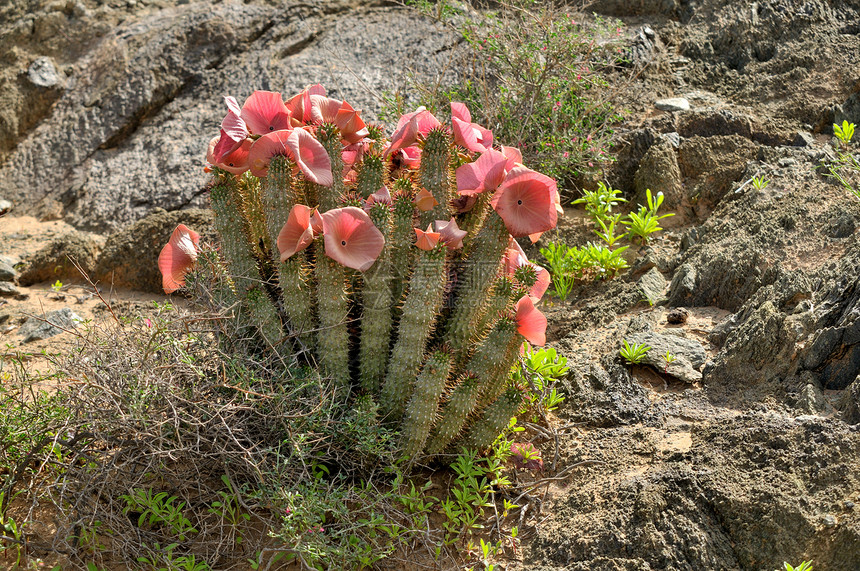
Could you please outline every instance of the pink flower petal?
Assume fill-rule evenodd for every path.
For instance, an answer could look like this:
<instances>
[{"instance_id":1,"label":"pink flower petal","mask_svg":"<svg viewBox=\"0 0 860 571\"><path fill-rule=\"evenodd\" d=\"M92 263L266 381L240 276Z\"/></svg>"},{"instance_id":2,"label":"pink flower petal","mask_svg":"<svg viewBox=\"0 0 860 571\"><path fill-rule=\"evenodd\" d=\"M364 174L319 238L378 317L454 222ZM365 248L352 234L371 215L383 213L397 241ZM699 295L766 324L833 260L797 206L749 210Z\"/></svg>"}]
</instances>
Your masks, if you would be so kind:
<instances>
[{"instance_id":1,"label":"pink flower petal","mask_svg":"<svg viewBox=\"0 0 860 571\"><path fill-rule=\"evenodd\" d=\"M437 220L435 221L436 231L439 233L447 248L451 250L459 249L463 247L463 238L467 235L467 231L459 229L453 216L449 221Z\"/></svg>"},{"instance_id":2,"label":"pink flower petal","mask_svg":"<svg viewBox=\"0 0 860 571\"><path fill-rule=\"evenodd\" d=\"M403 115L399 120L397 128L390 138L391 144L385 152L385 157L397 150L412 146L417 143L419 139L419 135L426 136L432 129L442 124L427 110L422 107L412 113Z\"/></svg>"},{"instance_id":3,"label":"pink flower petal","mask_svg":"<svg viewBox=\"0 0 860 571\"><path fill-rule=\"evenodd\" d=\"M366 201L366 205L368 208L378 203L387 204L389 205L392 204L392 198L390 192L386 186L382 186L378 191L370 195Z\"/></svg>"},{"instance_id":4,"label":"pink flower petal","mask_svg":"<svg viewBox=\"0 0 860 571\"><path fill-rule=\"evenodd\" d=\"M314 209L313 213L310 217L310 223L312 230L315 235L319 235L323 233L323 220L318 210Z\"/></svg>"},{"instance_id":5,"label":"pink flower petal","mask_svg":"<svg viewBox=\"0 0 860 571\"><path fill-rule=\"evenodd\" d=\"M493 191L505 180L507 160L503 154L491 148L482 153L474 162L463 165L455 170L458 193L464 196L473 196L485 191Z\"/></svg>"},{"instance_id":6,"label":"pink flower petal","mask_svg":"<svg viewBox=\"0 0 860 571\"><path fill-rule=\"evenodd\" d=\"M169 294L179 289L185 285L185 276L193 267L197 257L197 245L199 241L199 235L180 223L173 232L168 242L159 253L158 265L162 275L163 290Z\"/></svg>"},{"instance_id":7,"label":"pink flower petal","mask_svg":"<svg viewBox=\"0 0 860 571\"><path fill-rule=\"evenodd\" d=\"M528 294L536 304L543 297L550 283L550 274L546 269L529 261L525 253L513 237L510 240L503 259L505 275L512 279L517 269L524 265L529 265L534 269L537 277L535 284L531 287Z\"/></svg>"},{"instance_id":8,"label":"pink flower petal","mask_svg":"<svg viewBox=\"0 0 860 571\"><path fill-rule=\"evenodd\" d=\"M361 209L354 207L344 207L322 213L323 230L326 255L345 266L363 272L369 269L374 263L381 252L385 242L383 235L375 226L367 214Z\"/></svg>"},{"instance_id":9,"label":"pink flower petal","mask_svg":"<svg viewBox=\"0 0 860 571\"><path fill-rule=\"evenodd\" d=\"M262 135L275 131L291 128L290 114L278 92L260 91L255 91L245 102L242 109L241 116L252 133Z\"/></svg>"},{"instance_id":10,"label":"pink flower petal","mask_svg":"<svg viewBox=\"0 0 860 571\"><path fill-rule=\"evenodd\" d=\"M361 119L359 112L352 108L349 103L344 102L338 111L333 123L340 129L342 139L345 144L354 144L359 142L369 135L369 131L366 126L365 122Z\"/></svg>"},{"instance_id":11,"label":"pink flower petal","mask_svg":"<svg viewBox=\"0 0 860 571\"><path fill-rule=\"evenodd\" d=\"M225 96L224 101L228 108L228 110L238 116L241 116L241 108L238 103L234 96Z\"/></svg>"},{"instance_id":12,"label":"pink flower petal","mask_svg":"<svg viewBox=\"0 0 860 571\"><path fill-rule=\"evenodd\" d=\"M416 146L411 146L400 150L403 165L412 169L418 169L420 166L422 150Z\"/></svg>"},{"instance_id":13,"label":"pink flower petal","mask_svg":"<svg viewBox=\"0 0 860 571\"><path fill-rule=\"evenodd\" d=\"M330 159L325 149L320 142L304 129L294 129L285 142L293 158L307 179L323 186L331 186L333 182Z\"/></svg>"},{"instance_id":14,"label":"pink flower petal","mask_svg":"<svg viewBox=\"0 0 860 571\"><path fill-rule=\"evenodd\" d=\"M471 123L471 115L469 110L465 104L461 102L453 102L453 100L450 104L452 118L456 118L467 123Z\"/></svg>"},{"instance_id":15,"label":"pink flower petal","mask_svg":"<svg viewBox=\"0 0 860 571\"><path fill-rule=\"evenodd\" d=\"M516 303L515 310L515 319L517 327L517 331L531 344L541 346L546 344L546 335L547 319L540 311L536 309L532 300L529 296L524 296Z\"/></svg>"},{"instance_id":16,"label":"pink flower petal","mask_svg":"<svg viewBox=\"0 0 860 571\"><path fill-rule=\"evenodd\" d=\"M542 174L523 167L517 167L510 171L502 184L491 199L491 205L502 218L510 234L515 238L549 230L555 227L557 220L554 195L556 184L554 180Z\"/></svg>"},{"instance_id":17,"label":"pink flower petal","mask_svg":"<svg viewBox=\"0 0 860 571\"><path fill-rule=\"evenodd\" d=\"M311 95L322 96L326 96L326 91L320 84L316 84L307 88L293 97L285 104L293 119L299 124L311 122L313 113Z\"/></svg>"},{"instance_id":18,"label":"pink flower petal","mask_svg":"<svg viewBox=\"0 0 860 571\"><path fill-rule=\"evenodd\" d=\"M280 257L281 261L285 261L296 253L305 249L313 240L313 231L311 227L310 218L312 210L310 207L300 204L296 204L291 210L287 221L279 233L277 240L277 246L280 253Z\"/></svg>"},{"instance_id":19,"label":"pink flower petal","mask_svg":"<svg viewBox=\"0 0 860 571\"><path fill-rule=\"evenodd\" d=\"M436 207L439 203L432 194L427 189L423 189L417 193L414 199L417 208L422 211L429 211Z\"/></svg>"},{"instance_id":20,"label":"pink flower petal","mask_svg":"<svg viewBox=\"0 0 860 571\"><path fill-rule=\"evenodd\" d=\"M492 147L493 136L491 131L473 123L466 122L454 117L452 123L454 138L454 142L472 152L484 152Z\"/></svg>"},{"instance_id":21,"label":"pink flower petal","mask_svg":"<svg viewBox=\"0 0 860 571\"><path fill-rule=\"evenodd\" d=\"M522 165L523 160L521 151L517 147L512 147L502 146L501 149L502 154L509 160L508 170L512 169L518 164Z\"/></svg>"},{"instance_id":22,"label":"pink flower petal","mask_svg":"<svg viewBox=\"0 0 860 571\"><path fill-rule=\"evenodd\" d=\"M471 211L477 202L477 195L466 196L460 196L452 200L452 205L458 214L462 214Z\"/></svg>"},{"instance_id":23,"label":"pink flower petal","mask_svg":"<svg viewBox=\"0 0 860 571\"><path fill-rule=\"evenodd\" d=\"M414 228L416 235L416 246L420 249L427 251L431 250L436 247L440 239L440 233L436 232L432 232L432 228L428 225L427 231L423 231L418 228Z\"/></svg>"},{"instance_id":24,"label":"pink flower petal","mask_svg":"<svg viewBox=\"0 0 860 571\"><path fill-rule=\"evenodd\" d=\"M259 178L263 178L267 176L268 168L271 158L278 156L286 156L293 157L293 152L287 144L288 139L294 130L279 130L267 134L254 141L251 147L249 159L249 165L252 174Z\"/></svg>"},{"instance_id":25,"label":"pink flower petal","mask_svg":"<svg viewBox=\"0 0 860 571\"><path fill-rule=\"evenodd\" d=\"M250 151L252 147L252 143L251 139L245 139L239 146L231 152L223 156L220 161L213 165L234 174L241 174L248 170L250 166Z\"/></svg>"}]
</instances>

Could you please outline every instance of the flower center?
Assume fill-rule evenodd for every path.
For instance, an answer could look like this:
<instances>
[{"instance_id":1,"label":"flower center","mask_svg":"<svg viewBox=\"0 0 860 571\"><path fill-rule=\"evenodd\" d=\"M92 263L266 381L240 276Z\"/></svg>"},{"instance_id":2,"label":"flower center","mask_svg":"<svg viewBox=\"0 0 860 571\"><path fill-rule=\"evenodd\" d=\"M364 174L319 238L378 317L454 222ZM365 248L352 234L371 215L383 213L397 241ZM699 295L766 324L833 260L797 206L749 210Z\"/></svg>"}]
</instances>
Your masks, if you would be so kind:
<instances>
[{"instance_id":1,"label":"flower center","mask_svg":"<svg viewBox=\"0 0 860 571\"><path fill-rule=\"evenodd\" d=\"M346 246L347 242L344 240L341 241L342 246Z\"/></svg>"},{"instance_id":2,"label":"flower center","mask_svg":"<svg viewBox=\"0 0 860 571\"><path fill-rule=\"evenodd\" d=\"M270 126L269 129L270 131L274 131L275 130L274 126Z\"/></svg>"},{"instance_id":3,"label":"flower center","mask_svg":"<svg viewBox=\"0 0 860 571\"><path fill-rule=\"evenodd\" d=\"M521 199L517 201L517 204L521 206L523 203L523 202Z\"/></svg>"}]
</instances>

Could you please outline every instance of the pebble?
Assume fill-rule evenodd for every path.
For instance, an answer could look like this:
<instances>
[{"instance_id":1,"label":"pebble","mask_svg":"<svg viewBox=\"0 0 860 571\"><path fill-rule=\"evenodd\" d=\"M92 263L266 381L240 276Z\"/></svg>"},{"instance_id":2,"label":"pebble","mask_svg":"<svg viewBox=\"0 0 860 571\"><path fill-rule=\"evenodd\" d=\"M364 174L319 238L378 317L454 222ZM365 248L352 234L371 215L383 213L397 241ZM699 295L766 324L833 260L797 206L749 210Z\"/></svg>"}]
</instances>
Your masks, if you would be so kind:
<instances>
[{"instance_id":1,"label":"pebble","mask_svg":"<svg viewBox=\"0 0 860 571\"><path fill-rule=\"evenodd\" d=\"M855 504L853 501L847 500L844 503L845 510L846 509L852 510L855 506Z\"/></svg>"},{"instance_id":2,"label":"pebble","mask_svg":"<svg viewBox=\"0 0 860 571\"><path fill-rule=\"evenodd\" d=\"M685 324L689 316L689 312L686 308L680 307L671 310L667 313L666 317L667 323L672 324Z\"/></svg>"},{"instance_id":3,"label":"pebble","mask_svg":"<svg viewBox=\"0 0 860 571\"><path fill-rule=\"evenodd\" d=\"M28 79L35 85L46 88L51 88L60 84L61 79L52 60L47 57L40 57L31 64L28 70Z\"/></svg>"},{"instance_id":4,"label":"pebble","mask_svg":"<svg viewBox=\"0 0 860 571\"><path fill-rule=\"evenodd\" d=\"M2 281L4 282L0 282L0 297L15 297L21 294L20 290L13 284L8 282Z\"/></svg>"},{"instance_id":5,"label":"pebble","mask_svg":"<svg viewBox=\"0 0 860 571\"><path fill-rule=\"evenodd\" d=\"M824 516L823 515L822 522L826 527L832 527L836 526L837 522L836 518L832 515L828 514Z\"/></svg>"},{"instance_id":6,"label":"pebble","mask_svg":"<svg viewBox=\"0 0 860 571\"><path fill-rule=\"evenodd\" d=\"M815 139L811 132L801 130L796 132L794 140L792 145L799 147L812 147L815 143Z\"/></svg>"},{"instance_id":7,"label":"pebble","mask_svg":"<svg viewBox=\"0 0 860 571\"><path fill-rule=\"evenodd\" d=\"M4 215L12 210L13 207L11 202L7 200L3 199L0 199L0 215Z\"/></svg>"},{"instance_id":8,"label":"pebble","mask_svg":"<svg viewBox=\"0 0 860 571\"><path fill-rule=\"evenodd\" d=\"M17 277L17 273L15 269L10 264L0 261L0 282L12 282Z\"/></svg>"},{"instance_id":9,"label":"pebble","mask_svg":"<svg viewBox=\"0 0 860 571\"><path fill-rule=\"evenodd\" d=\"M783 158L778 160L778 165L783 168L796 164L796 159L788 157L787 158Z\"/></svg>"},{"instance_id":10,"label":"pebble","mask_svg":"<svg viewBox=\"0 0 860 571\"><path fill-rule=\"evenodd\" d=\"M676 111L685 111L690 110L690 105L688 100L684 98L669 98L658 100L655 103L656 108L665 111L675 112Z\"/></svg>"}]
</instances>

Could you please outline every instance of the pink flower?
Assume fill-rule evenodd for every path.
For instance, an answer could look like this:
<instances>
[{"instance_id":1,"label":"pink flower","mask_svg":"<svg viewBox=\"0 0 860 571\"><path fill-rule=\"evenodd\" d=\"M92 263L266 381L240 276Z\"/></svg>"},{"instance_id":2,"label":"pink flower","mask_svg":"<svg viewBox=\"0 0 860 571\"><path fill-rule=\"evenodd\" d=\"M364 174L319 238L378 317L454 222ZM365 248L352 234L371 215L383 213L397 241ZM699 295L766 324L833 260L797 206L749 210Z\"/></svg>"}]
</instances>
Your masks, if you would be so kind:
<instances>
[{"instance_id":1,"label":"pink flower","mask_svg":"<svg viewBox=\"0 0 860 571\"><path fill-rule=\"evenodd\" d=\"M252 139L244 139L239 146L223 156L217 161L215 157L215 150L218 142L216 137L210 143L210 148L207 154L207 161L212 165L237 175L243 173L249 169L250 165L250 150L252 146Z\"/></svg>"},{"instance_id":2,"label":"pink flower","mask_svg":"<svg viewBox=\"0 0 860 571\"><path fill-rule=\"evenodd\" d=\"M510 234L517 237L543 232L554 228L557 222L556 200L557 190L555 181L549 177L525 167L516 167L508 173L504 181L491 199L491 205L502 218Z\"/></svg>"},{"instance_id":3,"label":"pink flower","mask_svg":"<svg viewBox=\"0 0 860 571\"><path fill-rule=\"evenodd\" d=\"M280 257L281 261L285 261L296 253L303 250L312 243L314 237L310 219L313 210L307 206L300 204L296 204L291 210L287 221L279 233L277 240L277 247L280 253Z\"/></svg>"},{"instance_id":4,"label":"pink flower","mask_svg":"<svg viewBox=\"0 0 860 571\"><path fill-rule=\"evenodd\" d=\"M379 203L391 205L392 203L392 198L390 192L386 186L382 186L378 191L372 194L367 198L366 203L366 208L369 208L375 204Z\"/></svg>"},{"instance_id":5,"label":"pink flower","mask_svg":"<svg viewBox=\"0 0 860 571\"><path fill-rule=\"evenodd\" d=\"M162 282L165 293L169 294L179 289L185 285L185 276L193 267L197 258L197 246L199 242L199 234L181 224L173 232L168 242L159 253L158 266L162 275Z\"/></svg>"},{"instance_id":6,"label":"pink flower","mask_svg":"<svg viewBox=\"0 0 860 571\"><path fill-rule=\"evenodd\" d=\"M473 196L486 191L492 192L504 181L509 159L502 153L491 148L482 153L478 159L473 162L461 166L455 170L458 193L463 196Z\"/></svg>"},{"instance_id":7,"label":"pink flower","mask_svg":"<svg viewBox=\"0 0 860 571\"><path fill-rule=\"evenodd\" d=\"M537 309L536 309L532 300L529 296L524 296L515 304L515 320L518 332L531 344L541 346L546 344L546 336L547 318Z\"/></svg>"},{"instance_id":8,"label":"pink flower","mask_svg":"<svg viewBox=\"0 0 860 571\"><path fill-rule=\"evenodd\" d=\"M465 104L457 102L451 102L452 122L452 127L455 143L473 152L484 152L492 147L493 135L491 131L472 122L470 113Z\"/></svg>"},{"instance_id":9,"label":"pink flower","mask_svg":"<svg viewBox=\"0 0 860 571\"><path fill-rule=\"evenodd\" d=\"M221 125L220 136L218 142L212 151L212 158L209 162L214 164L220 161L224 155L227 155L239 147L248 136L248 130L244 120L240 117L241 111L236 100L231 95L224 98L229 111L222 121Z\"/></svg>"},{"instance_id":10,"label":"pink flower","mask_svg":"<svg viewBox=\"0 0 860 571\"><path fill-rule=\"evenodd\" d=\"M326 96L326 89L318 83L307 88L290 99L285 105L292 118L294 126L299 126L311 122L313 118L312 102L311 97L313 95Z\"/></svg>"},{"instance_id":11,"label":"pink flower","mask_svg":"<svg viewBox=\"0 0 860 571\"><path fill-rule=\"evenodd\" d=\"M432 227L428 225L427 230L423 231L418 228L414 228L416 235L416 246L420 249L427 251L431 250L436 247L440 239L440 233L436 232L432 232Z\"/></svg>"},{"instance_id":12,"label":"pink flower","mask_svg":"<svg viewBox=\"0 0 860 571\"><path fill-rule=\"evenodd\" d=\"M525 253L516 241L512 237L509 246L505 253L504 262L505 274L510 278L514 278L517 269L523 266L529 266L534 270L536 277L536 281L530 288L528 294L534 303L538 303L548 288L550 283L550 275L548 270L529 261Z\"/></svg>"},{"instance_id":13,"label":"pink flower","mask_svg":"<svg viewBox=\"0 0 860 571\"><path fill-rule=\"evenodd\" d=\"M260 178L267 176L269 163L273 157L283 155L293 159L309 181L325 186L330 186L333 182L330 159L324 147L309 133L305 129L298 128L290 130L275 131L257 139L251 147L249 159L251 173Z\"/></svg>"},{"instance_id":14,"label":"pink flower","mask_svg":"<svg viewBox=\"0 0 860 571\"><path fill-rule=\"evenodd\" d=\"M385 242L383 235L375 226L369 217L362 209L354 207L346 207L330 210L321 214L326 255L345 266L363 272L369 269L374 263L380 254Z\"/></svg>"},{"instance_id":15,"label":"pink flower","mask_svg":"<svg viewBox=\"0 0 860 571\"><path fill-rule=\"evenodd\" d=\"M270 132L291 128L290 114L278 92L256 91L245 101L241 111L241 117L251 132L258 135L263 135Z\"/></svg>"},{"instance_id":16,"label":"pink flower","mask_svg":"<svg viewBox=\"0 0 860 571\"><path fill-rule=\"evenodd\" d=\"M425 136L433 129L442 124L428 111L423 107L421 107L414 112L402 115L395 131L391 137L391 144L383 155L386 157L392 153L400 149L404 149L417 143L420 136Z\"/></svg>"},{"instance_id":17,"label":"pink flower","mask_svg":"<svg viewBox=\"0 0 860 571\"><path fill-rule=\"evenodd\" d=\"M152 328L153 327L153 323L150 318L145 318L144 321L145 326L148 328Z\"/></svg>"},{"instance_id":18,"label":"pink flower","mask_svg":"<svg viewBox=\"0 0 860 571\"><path fill-rule=\"evenodd\" d=\"M459 249L463 247L463 238L467 235L467 231L459 229L453 216L450 221L436 220L435 223L436 231L440 234L441 238L449 250Z\"/></svg>"}]
</instances>

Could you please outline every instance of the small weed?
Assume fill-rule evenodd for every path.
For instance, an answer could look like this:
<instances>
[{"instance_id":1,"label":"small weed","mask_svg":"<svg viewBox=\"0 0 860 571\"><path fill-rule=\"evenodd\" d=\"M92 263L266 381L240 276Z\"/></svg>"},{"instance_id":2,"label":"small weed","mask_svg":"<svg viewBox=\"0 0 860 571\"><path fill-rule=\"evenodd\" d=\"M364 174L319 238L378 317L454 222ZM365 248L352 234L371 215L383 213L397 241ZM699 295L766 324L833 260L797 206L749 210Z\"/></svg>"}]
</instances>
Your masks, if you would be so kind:
<instances>
[{"instance_id":1,"label":"small weed","mask_svg":"<svg viewBox=\"0 0 860 571\"><path fill-rule=\"evenodd\" d=\"M621 191L617 189L613 189L608 185L603 182L598 182L598 189L593 191L583 190L583 197L577 199L572 202L573 205L583 204L586 210L594 222L597 224L607 221L610 217L613 207L627 200L621 196Z\"/></svg>"},{"instance_id":2,"label":"small weed","mask_svg":"<svg viewBox=\"0 0 860 571\"><path fill-rule=\"evenodd\" d=\"M647 244L652 234L663 229L659 226L658 221L667 217L674 216L674 213L658 215L658 210L664 199L663 192L658 192L656 196L652 196L651 190L647 188L646 192L647 202L647 206L640 205L638 211L629 213L626 218L622 220L622 224L628 226L628 233L631 243L637 239L643 244Z\"/></svg>"},{"instance_id":3,"label":"small weed","mask_svg":"<svg viewBox=\"0 0 860 571\"><path fill-rule=\"evenodd\" d=\"M857 155L852 153L850 148L855 130L855 125L844 120L842 125L833 124L833 129L838 141L837 156L836 160L826 165L828 172L827 176L835 180L860 200L860 162Z\"/></svg>"},{"instance_id":4,"label":"small weed","mask_svg":"<svg viewBox=\"0 0 860 571\"><path fill-rule=\"evenodd\" d=\"M557 409L565 399L555 385L568 373L567 359L557 354L556 349L550 348L527 352L521 362L512 369L511 376L512 382L518 385L524 385L528 387L524 396L524 403L520 411L521 415L531 414L536 421L538 417L543 418L549 412Z\"/></svg>"},{"instance_id":5,"label":"small weed","mask_svg":"<svg viewBox=\"0 0 860 571\"><path fill-rule=\"evenodd\" d=\"M785 571L812 571L813 567L812 566L812 561L803 561L799 566L795 567L791 566L788 562L784 562Z\"/></svg>"},{"instance_id":6,"label":"small weed","mask_svg":"<svg viewBox=\"0 0 860 571\"><path fill-rule=\"evenodd\" d=\"M664 372L665 373L667 373L669 365L677 359L675 355L673 354L667 349L666 353L663 357L665 363Z\"/></svg>"},{"instance_id":7,"label":"small weed","mask_svg":"<svg viewBox=\"0 0 860 571\"><path fill-rule=\"evenodd\" d=\"M178 537L180 541L185 541L188 534L199 532L184 515L182 510L185 506L185 502L174 503L177 499L176 495L168 497L168 492L160 492L153 495L153 490L148 489L134 489L130 495L123 495L119 498L127 503L123 513L139 513L138 520L138 527L151 526L163 524L169 528L172 533Z\"/></svg>"},{"instance_id":8,"label":"small weed","mask_svg":"<svg viewBox=\"0 0 860 571\"><path fill-rule=\"evenodd\" d=\"M63 287L64 284L58 279L51 285L51 289L56 293L59 293Z\"/></svg>"},{"instance_id":9,"label":"small weed","mask_svg":"<svg viewBox=\"0 0 860 571\"><path fill-rule=\"evenodd\" d=\"M633 343L631 346L626 339L623 342L623 346L619 353L620 355L628 364L633 365L641 363L650 349L650 347L644 344Z\"/></svg>"},{"instance_id":10,"label":"small weed","mask_svg":"<svg viewBox=\"0 0 860 571\"><path fill-rule=\"evenodd\" d=\"M766 188L770 181L766 179L762 176L756 176L751 179L753 187L757 190L760 191Z\"/></svg>"}]
</instances>

